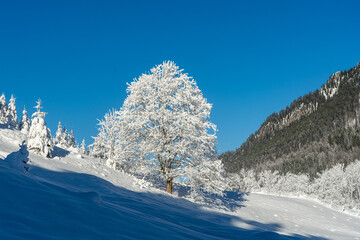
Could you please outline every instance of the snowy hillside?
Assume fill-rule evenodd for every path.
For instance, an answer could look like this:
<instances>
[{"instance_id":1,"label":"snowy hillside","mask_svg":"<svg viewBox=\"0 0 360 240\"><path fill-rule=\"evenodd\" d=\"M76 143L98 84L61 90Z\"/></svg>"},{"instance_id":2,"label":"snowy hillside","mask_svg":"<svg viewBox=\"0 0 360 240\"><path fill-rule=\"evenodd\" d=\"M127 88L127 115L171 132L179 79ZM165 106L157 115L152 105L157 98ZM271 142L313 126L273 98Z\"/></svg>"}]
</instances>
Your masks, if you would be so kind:
<instances>
[{"instance_id":1,"label":"snowy hillside","mask_svg":"<svg viewBox=\"0 0 360 240\"><path fill-rule=\"evenodd\" d=\"M299 199L278 197L259 194L251 194L239 200L241 207L231 212L202 206L185 199L170 195L162 191L154 189L141 189L136 185L133 177L107 167L103 160L83 156L55 147L52 159L45 158L28 151L22 143L25 135L16 130L0 129L0 239L164 239L360 239L360 219L335 211L315 202Z\"/></svg>"}]
</instances>

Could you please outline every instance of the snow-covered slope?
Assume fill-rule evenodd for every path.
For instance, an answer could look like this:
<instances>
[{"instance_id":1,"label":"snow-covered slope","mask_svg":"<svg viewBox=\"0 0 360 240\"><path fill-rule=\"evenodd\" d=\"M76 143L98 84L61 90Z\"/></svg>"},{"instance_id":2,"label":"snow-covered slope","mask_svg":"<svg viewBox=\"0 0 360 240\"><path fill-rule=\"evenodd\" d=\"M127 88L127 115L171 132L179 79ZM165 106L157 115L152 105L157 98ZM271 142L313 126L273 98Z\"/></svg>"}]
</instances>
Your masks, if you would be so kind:
<instances>
[{"instance_id":1,"label":"snow-covered slope","mask_svg":"<svg viewBox=\"0 0 360 240\"><path fill-rule=\"evenodd\" d=\"M132 176L109 169L101 160L79 155L56 147L54 159L47 159L28 152L25 145L21 146L24 136L19 132L0 128L0 239L164 239L360 239L360 219L332 210L312 201L256 194L249 195L245 199L241 199L243 207L231 212L203 207L188 200L169 195L158 190L151 189L145 190L137 187Z\"/></svg>"}]
</instances>

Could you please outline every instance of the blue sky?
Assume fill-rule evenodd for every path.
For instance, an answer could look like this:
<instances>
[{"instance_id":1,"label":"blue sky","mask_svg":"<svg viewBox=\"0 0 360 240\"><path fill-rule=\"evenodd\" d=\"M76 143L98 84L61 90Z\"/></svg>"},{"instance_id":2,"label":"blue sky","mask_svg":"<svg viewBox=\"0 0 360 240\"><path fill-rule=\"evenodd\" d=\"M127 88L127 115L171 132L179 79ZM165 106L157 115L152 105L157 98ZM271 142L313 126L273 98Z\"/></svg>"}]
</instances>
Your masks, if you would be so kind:
<instances>
[{"instance_id":1,"label":"blue sky","mask_svg":"<svg viewBox=\"0 0 360 240\"><path fill-rule=\"evenodd\" d=\"M126 97L126 84L165 60L172 60L193 77L209 102L214 104L211 119L218 127L218 152L236 149L252 133L258 128L268 115L284 108L296 98L320 87L332 73L354 67L360 60L360 1L162 1L0 1L0 90L9 98L11 94L15 94L19 113L25 104L31 113L39 96L44 103L44 110L48 113L46 120L54 136L59 119L68 128L73 128L78 143L83 137L88 144L92 142L91 137L97 134L96 123L111 108L119 108Z\"/></svg>"}]
</instances>

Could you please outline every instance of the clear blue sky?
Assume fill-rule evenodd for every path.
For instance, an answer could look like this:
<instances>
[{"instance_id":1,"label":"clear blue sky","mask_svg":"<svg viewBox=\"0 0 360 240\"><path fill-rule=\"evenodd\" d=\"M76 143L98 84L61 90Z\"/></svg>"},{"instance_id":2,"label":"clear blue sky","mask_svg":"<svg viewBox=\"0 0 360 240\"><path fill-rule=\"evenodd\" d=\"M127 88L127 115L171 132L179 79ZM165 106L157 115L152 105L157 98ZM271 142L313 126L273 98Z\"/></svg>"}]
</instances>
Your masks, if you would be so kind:
<instances>
[{"instance_id":1,"label":"clear blue sky","mask_svg":"<svg viewBox=\"0 0 360 240\"><path fill-rule=\"evenodd\" d=\"M8 100L11 94L15 94L19 113L25 104L31 113L39 96L44 101L44 110L48 113L46 120L54 136L59 119L69 128L73 128L78 142L84 137L88 144L92 142L91 137L97 134L96 123L111 108L120 108L126 96L126 83L166 60L173 60L196 80L204 95L213 106L211 120L218 125L218 152L236 149L252 133L258 128L268 115L284 108L294 99L320 87L332 73L355 66L360 60L360 1L155 1L14 1L0 1L0 91L5 93Z\"/></svg>"}]
</instances>

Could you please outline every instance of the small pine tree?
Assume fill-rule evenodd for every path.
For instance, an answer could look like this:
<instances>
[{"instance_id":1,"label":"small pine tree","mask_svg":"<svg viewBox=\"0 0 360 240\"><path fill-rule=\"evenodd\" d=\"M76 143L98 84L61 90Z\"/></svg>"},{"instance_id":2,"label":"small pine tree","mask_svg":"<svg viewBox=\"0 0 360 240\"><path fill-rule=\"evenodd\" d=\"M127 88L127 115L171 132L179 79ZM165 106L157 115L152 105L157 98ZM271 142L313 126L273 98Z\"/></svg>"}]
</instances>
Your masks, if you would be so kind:
<instances>
[{"instance_id":1,"label":"small pine tree","mask_svg":"<svg viewBox=\"0 0 360 240\"><path fill-rule=\"evenodd\" d=\"M8 120L8 124L10 128L18 128L18 121L17 112L15 104L15 99L13 95L12 95L10 99L10 101L8 107L7 116Z\"/></svg>"},{"instance_id":2,"label":"small pine tree","mask_svg":"<svg viewBox=\"0 0 360 240\"><path fill-rule=\"evenodd\" d=\"M86 155L87 155L87 154L86 148L85 139L83 139L81 144L80 153Z\"/></svg>"},{"instance_id":3,"label":"small pine tree","mask_svg":"<svg viewBox=\"0 0 360 240\"><path fill-rule=\"evenodd\" d=\"M61 124L61 121L59 121L58 127L54 141L56 145L65 148L63 147L67 147L67 136L65 127L63 128Z\"/></svg>"},{"instance_id":4,"label":"small pine tree","mask_svg":"<svg viewBox=\"0 0 360 240\"><path fill-rule=\"evenodd\" d=\"M74 136L73 129L70 130L72 131L68 134L67 141L67 146L70 147L76 148L76 142Z\"/></svg>"},{"instance_id":5,"label":"small pine tree","mask_svg":"<svg viewBox=\"0 0 360 240\"><path fill-rule=\"evenodd\" d=\"M58 130L57 128L56 134L54 140L54 144L59 145L61 141L62 135L62 128L61 121L59 121L58 126Z\"/></svg>"},{"instance_id":6,"label":"small pine tree","mask_svg":"<svg viewBox=\"0 0 360 240\"><path fill-rule=\"evenodd\" d=\"M21 119L20 126L19 124L19 128L24 134L28 134L30 126L30 121L28 117L27 111L26 110L24 105L24 109L22 113L23 115Z\"/></svg>"},{"instance_id":7,"label":"small pine tree","mask_svg":"<svg viewBox=\"0 0 360 240\"><path fill-rule=\"evenodd\" d=\"M6 100L4 92L0 97L0 123L3 124L7 124L8 121L7 116L8 107L6 101Z\"/></svg>"},{"instance_id":8,"label":"small pine tree","mask_svg":"<svg viewBox=\"0 0 360 240\"><path fill-rule=\"evenodd\" d=\"M51 157L51 153L53 149L53 145L52 140L50 129L46 127L46 123L44 119L46 114L47 113L41 112L41 102L40 98L37 102L37 106L35 108L38 110L32 115L32 119L30 128L28 136L28 149L33 151L46 157Z\"/></svg>"},{"instance_id":9,"label":"small pine tree","mask_svg":"<svg viewBox=\"0 0 360 240\"><path fill-rule=\"evenodd\" d=\"M63 141L62 146L67 148L68 146L68 135L66 127L64 125L63 130Z\"/></svg>"}]
</instances>

